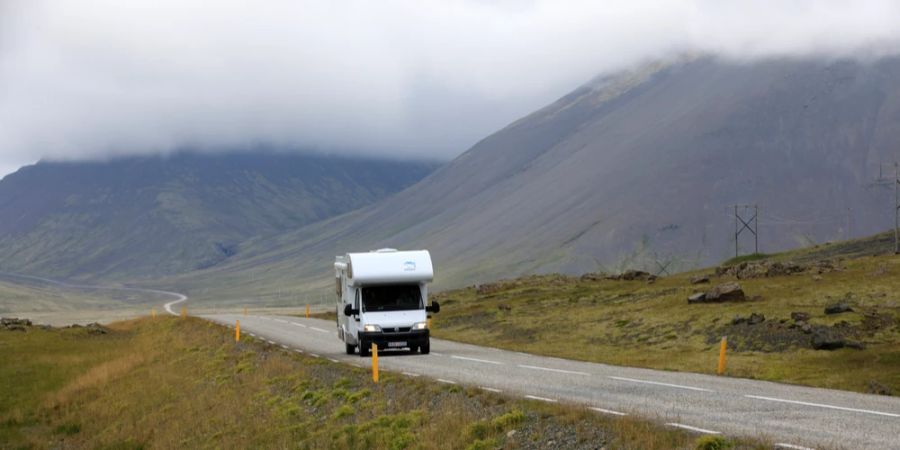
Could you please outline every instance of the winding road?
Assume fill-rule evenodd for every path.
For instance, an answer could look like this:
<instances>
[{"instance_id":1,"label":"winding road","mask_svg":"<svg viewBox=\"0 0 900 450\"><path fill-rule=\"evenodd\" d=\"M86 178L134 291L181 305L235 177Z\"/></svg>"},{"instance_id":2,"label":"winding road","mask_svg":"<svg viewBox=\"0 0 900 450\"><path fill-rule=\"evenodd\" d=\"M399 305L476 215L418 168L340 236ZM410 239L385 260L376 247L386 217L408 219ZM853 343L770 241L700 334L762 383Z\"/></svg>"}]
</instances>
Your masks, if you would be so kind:
<instances>
[{"instance_id":1,"label":"winding road","mask_svg":"<svg viewBox=\"0 0 900 450\"><path fill-rule=\"evenodd\" d=\"M776 448L799 449L819 448L876 449L900 449L900 398L781 384L754 380L623 367L546 357L465 344L433 338L429 355L385 351L379 355L379 367L413 377L429 377L440 383L470 385L489 391L528 398L536 401L573 403L585 405L600 414L639 416L698 433L768 438ZM214 314L201 317L230 327L240 320L242 332L291 351L368 368L370 359L344 353L344 345L337 339L335 322L289 316Z\"/></svg>"}]
</instances>

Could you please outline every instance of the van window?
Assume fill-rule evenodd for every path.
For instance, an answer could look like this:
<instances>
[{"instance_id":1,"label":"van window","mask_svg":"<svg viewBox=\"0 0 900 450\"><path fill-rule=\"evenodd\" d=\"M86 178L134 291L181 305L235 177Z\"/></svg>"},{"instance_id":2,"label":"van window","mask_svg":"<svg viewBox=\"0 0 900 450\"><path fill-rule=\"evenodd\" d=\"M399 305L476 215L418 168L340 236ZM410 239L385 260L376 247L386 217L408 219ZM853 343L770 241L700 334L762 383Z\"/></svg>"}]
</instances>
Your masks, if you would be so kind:
<instances>
[{"instance_id":1,"label":"van window","mask_svg":"<svg viewBox=\"0 0 900 450\"><path fill-rule=\"evenodd\" d=\"M362 288L363 311L386 311L415 310L423 308L422 299L419 284L372 286Z\"/></svg>"}]
</instances>

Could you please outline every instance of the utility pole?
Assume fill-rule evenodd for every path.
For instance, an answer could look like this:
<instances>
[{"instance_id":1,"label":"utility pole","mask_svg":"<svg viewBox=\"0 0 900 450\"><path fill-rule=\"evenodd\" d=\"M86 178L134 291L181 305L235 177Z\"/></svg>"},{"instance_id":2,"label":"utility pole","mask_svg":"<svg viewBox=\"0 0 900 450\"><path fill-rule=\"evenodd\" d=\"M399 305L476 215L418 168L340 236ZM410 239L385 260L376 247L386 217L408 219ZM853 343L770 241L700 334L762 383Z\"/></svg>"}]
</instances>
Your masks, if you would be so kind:
<instances>
[{"instance_id":1,"label":"utility pole","mask_svg":"<svg viewBox=\"0 0 900 450\"><path fill-rule=\"evenodd\" d=\"M739 257L739 235L745 230L749 231L754 237L754 253L759 253L758 240L758 205L740 205L734 204L735 229L735 233L734 237L735 241L735 257ZM746 210L752 207L754 211L753 216L746 221L738 211L739 206L743 206L746 216Z\"/></svg>"}]
</instances>

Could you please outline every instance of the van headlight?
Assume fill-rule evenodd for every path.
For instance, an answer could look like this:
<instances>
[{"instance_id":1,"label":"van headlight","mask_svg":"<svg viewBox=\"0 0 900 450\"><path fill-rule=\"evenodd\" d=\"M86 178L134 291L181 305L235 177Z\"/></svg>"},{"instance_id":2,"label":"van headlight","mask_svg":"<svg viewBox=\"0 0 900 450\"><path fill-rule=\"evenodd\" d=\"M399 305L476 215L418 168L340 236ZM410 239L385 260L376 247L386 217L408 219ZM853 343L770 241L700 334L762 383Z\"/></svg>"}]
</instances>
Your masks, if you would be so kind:
<instances>
[{"instance_id":1,"label":"van headlight","mask_svg":"<svg viewBox=\"0 0 900 450\"><path fill-rule=\"evenodd\" d=\"M380 326L373 324L368 324L364 326L364 331L367 332L378 332L382 331L380 327Z\"/></svg>"},{"instance_id":2,"label":"van headlight","mask_svg":"<svg viewBox=\"0 0 900 450\"><path fill-rule=\"evenodd\" d=\"M417 322L419 323L415 323L413 327L414 330L423 330L427 328L427 322Z\"/></svg>"}]
</instances>

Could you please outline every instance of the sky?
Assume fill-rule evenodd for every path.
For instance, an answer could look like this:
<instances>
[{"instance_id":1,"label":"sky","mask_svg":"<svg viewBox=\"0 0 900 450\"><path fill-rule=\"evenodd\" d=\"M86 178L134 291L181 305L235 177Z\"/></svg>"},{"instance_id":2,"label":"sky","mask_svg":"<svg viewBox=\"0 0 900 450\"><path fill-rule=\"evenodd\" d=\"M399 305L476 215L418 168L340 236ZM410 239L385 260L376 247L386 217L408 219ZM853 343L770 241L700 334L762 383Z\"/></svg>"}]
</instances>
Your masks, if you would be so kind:
<instances>
[{"instance_id":1,"label":"sky","mask_svg":"<svg viewBox=\"0 0 900 450\"><path fill-rule=\"evenodd\" d=\"M210 152L263 147L289 150L447 160L463 152L480 139L599 75L642 62L687 53L707 53L744 62L773 57L873 58L900 52L900 0L755 0L505 1L469 0L450 1L246 0L0 0L0 176L37 160L84 160L136 154L164 154L186 149Z\"/></svg>"}]
</instances>

